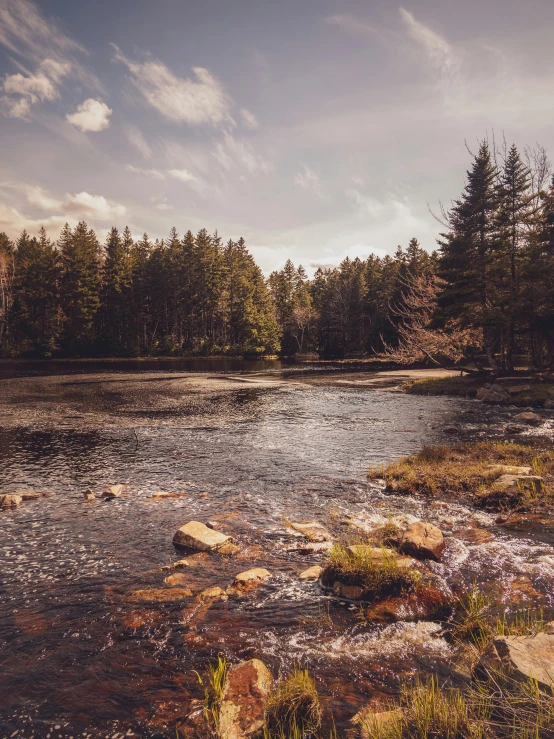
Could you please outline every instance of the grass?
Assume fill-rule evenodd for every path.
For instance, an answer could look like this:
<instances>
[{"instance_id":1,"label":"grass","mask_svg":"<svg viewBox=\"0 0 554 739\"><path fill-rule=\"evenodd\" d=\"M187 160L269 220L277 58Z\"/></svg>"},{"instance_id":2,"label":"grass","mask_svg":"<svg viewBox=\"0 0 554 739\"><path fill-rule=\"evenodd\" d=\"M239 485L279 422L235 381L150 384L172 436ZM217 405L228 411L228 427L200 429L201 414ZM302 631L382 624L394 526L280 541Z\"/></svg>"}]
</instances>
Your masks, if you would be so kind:
<instances>
[{"instance_id":1,"label":"grass","mask_svg":"<svg viewBox=\"0 0 554 739\"><path fill-rule=\"evenodd\" d=\"M264 739L299 739L316 734L321 726L322 718L322 711L318 694L314 681L307 669L295 667L291 673L279 681L270 696L268 702L263 730Z\"/></svg>"},{"instance_id":2,"label":"grass","mask_svg":"<svg viewBox=\"0 0 554 739\"><path fill-rule=\"evenodd\" d=\"M341 544L335 544L328 556L328 564L321 576L322 584L332 583L337 580L346 585L361 586L364 590L364 597L369 599L374 600L411 591L420 583L421 577L420 572L414 569L398 567L396 552L391 552L382 548L382 557L378 560L371 556L372 547L368 545L356 547L351 549Z\"/></svg>"},{"instance_id":3,"label":"grass","mask_svg":"<svg viewBox=\"0 0 554 739\"><path fill-rule=\"evenodd\" d=\"M219 722L219 712L222 699L224 686L228 669L228 664L226 659L222 655L218 655L218 661L216 665L208 664L208 687L205 688L203 714L207 724L213 732L217 733ZM199 684L204 684L201 676L197 673Z\"/></svg>"},{"instance_id":4,"label":"grass","mask_svg":"<svg viewBox=\"0 0 554 739\"><path fill-rule=\"evenodd\" d=\"M454 376L442 378L430 378L412 381L405 386L407 394L427 396L431 395L438 396L444 395L451 396L475 398L478 389L482 387L486 381L483 377L479 378L468 376ZM547 382L535 382L529 381L530 388L510 395L508 404L523 407L542 407L546 400L552 400L551 390L554 386ZM509 386L509 382L504 383Z\"/></svg>"},{"instance_id":5,"label":"grass","mask_svg":"<svg viewBox=\"0 0 554 739\"><path fill-rule=\"evenodd\" d=\"M418 454L406 457L387 465L371 468L368 473L369 479L384 478L389 490L400 494L433 496L450 495L468 497L478 505L496 510L511 509L530 510L543 503L551 503L554 474L554 453L550 451L538 451L530 446L505 442L478 442L448 446L444 445L424 447ZM500 490L493 496L487 488L503 473L490 467L494 463L532 467L532 473L542 475L545 480L541 491L522 488L504 496Z\"/></svg>"}]
</instances>

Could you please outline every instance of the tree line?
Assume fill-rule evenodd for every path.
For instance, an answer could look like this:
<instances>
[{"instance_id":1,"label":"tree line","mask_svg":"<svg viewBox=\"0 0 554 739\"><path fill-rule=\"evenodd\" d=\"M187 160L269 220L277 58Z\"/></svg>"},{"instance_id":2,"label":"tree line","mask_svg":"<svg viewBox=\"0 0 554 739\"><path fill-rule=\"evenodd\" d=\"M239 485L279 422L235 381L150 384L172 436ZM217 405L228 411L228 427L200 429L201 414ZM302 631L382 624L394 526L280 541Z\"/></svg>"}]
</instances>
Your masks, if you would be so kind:
<instances>
[{"instance_id":1,"label":"tree line","mask_svg":"<svg viewBox=\"0 0 554 739\"><path fill-rule=\"evenodd\" d=\"M0 349L4 355L53 356L122 356L200 354L293 354L315 352L325 356L383 356L402 363L469 364L477 368L486 365L496 373L513 371L517 354L530 353L536 366L549 366L554 359L554 187L546 154L542 148L520 152L515 146L498 148L484 140L473 156L462 195L437 215L443 227L436 251L425 251L415 238L391 256L344 260L337 268L318 269L311 280L303 268L289 261L266 280L242 239L223 243L218 234L186 232L182 238L173 227L167 239L152 241L146 235L135 241L129 229L111 229L103 246L86 223L64 227L55 244L42 228L36 237L24 232L14 242L0 233Z\"/></svg>"}]
</instances>

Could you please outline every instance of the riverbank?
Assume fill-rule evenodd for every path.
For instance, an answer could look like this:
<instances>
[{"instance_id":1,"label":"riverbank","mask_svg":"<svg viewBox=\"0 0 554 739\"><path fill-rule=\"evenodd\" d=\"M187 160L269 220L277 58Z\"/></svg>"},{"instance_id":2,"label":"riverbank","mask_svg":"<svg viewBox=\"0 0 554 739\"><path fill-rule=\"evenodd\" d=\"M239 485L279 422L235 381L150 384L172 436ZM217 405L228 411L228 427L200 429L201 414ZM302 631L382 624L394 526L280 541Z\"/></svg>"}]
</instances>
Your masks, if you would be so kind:
<instances>
[{"instance_id":1,"label":"riverbank","mask_svg":"<svg viewBox=\"0 0 554 739\"><path fill-rule=\"evenodd\" d=\"M554 378L550 375L530 375L526 374L512 377L500 378L494 382L487 382L483 377L452 375L438 377L421 377L408 380L404 386L405 391L410 394L424 396L430 395L475 398L481 399L485 402L501 405L513 405L519 407L554 408Z\"/></svg>"}]
</instances>

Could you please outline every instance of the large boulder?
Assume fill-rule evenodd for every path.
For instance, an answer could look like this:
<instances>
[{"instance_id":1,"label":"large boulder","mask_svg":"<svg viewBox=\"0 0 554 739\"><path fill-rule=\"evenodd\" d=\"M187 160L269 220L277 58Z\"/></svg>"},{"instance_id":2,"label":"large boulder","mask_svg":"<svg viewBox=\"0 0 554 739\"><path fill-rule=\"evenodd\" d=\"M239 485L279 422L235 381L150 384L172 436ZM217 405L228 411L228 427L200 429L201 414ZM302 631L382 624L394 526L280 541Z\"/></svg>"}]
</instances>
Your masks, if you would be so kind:
<instances>
[{"instance_id":1,"label":"large boulder","mask_svg":"<svg viewBox=\"0 0 554 739\"><path fill-rule=\"evenodd\" d=\"M0 509L16 508L20 505L22 501L22 497L20 495L12 494L4 494L0 496Z\"/></svg>"},{"instance_id":2,"label":"large boulder","mask_svg":"<svg viewBox=\"0 0 554 739\"><path fill-rule=\"evenodd\" d=\"M486 403L493 404L505 404L509 402L510 396L503 387L494 384L492 385L487 385L477 391L476 397Z\"/></svg>"},{"instance_id":3,"label":"large boulder","mask_svg":"<svg viewBox=\"0 0 554 739\"><path fill-rule=\"evenodd\" d=\"M513 421L517 424L524 424L530 426L539 426L544 422L541 416L533 412L529 411L525 411L514 415Z\"/></svg>"},{"instance_id":4,"label":"large boulder","mask_svg":"<svg viewBox=\"0 0 554 739\"><path fill-rule=\"evenodd\" d=\"M229 542L231 542L231 537L210 529L201 522L191 521L177 529L172 541L176 545L186 547L198 551L209 551L218 549Z\"/></svg>"},{"instance_id":5,"label":"large boulder","mask_svg":"<svg viewBox=\"0 0 554 739\"><path fill-rule=\"evenodd\" d=\"M310 522L289 522L288 527L301 534L312 542L327 542L332 541L332 536L323 525L316 521Z\"/></svg>"},{"instance_id":6,"label":"large boulder","mask_svg":"<svg viewBox=\"0 0 554 739\"><path fill-rule=\"evenodd\" d=\"M265 664L256 658L233 666L229 669L225 681L220 706L218 732L220 739L242 739L255 733L262 728L264 721L264 714L272 683L271 674Z\"/></svg>"},{"instance_id":7,"label":"large boulder","mask_svg":"<svg viewBox=\"0 0 554 739\"><path fill-rule=\"evenodd\" d=\"M431 559L437 561L445 546L444 538L442 533L439 528L427 522L420 521L412 524L405 530L401 537L399 544L399 550L404 553L412 557L419 559Z\"/></svg>"},{"instance_id":8,"label":"large boulder","mask_svg":"<svg viewBox=\"0 0 554 739\"><path fill-rule=\"evenodd\" d=\"M505 671L514 679L524 681L531 679L536 680L540 688L552 692L554 688L554 634L544 633L539 633L532 636L509 636L496 638L483 654L475 673L482 678L499 670Z\"/></svg>"}]
</instances>

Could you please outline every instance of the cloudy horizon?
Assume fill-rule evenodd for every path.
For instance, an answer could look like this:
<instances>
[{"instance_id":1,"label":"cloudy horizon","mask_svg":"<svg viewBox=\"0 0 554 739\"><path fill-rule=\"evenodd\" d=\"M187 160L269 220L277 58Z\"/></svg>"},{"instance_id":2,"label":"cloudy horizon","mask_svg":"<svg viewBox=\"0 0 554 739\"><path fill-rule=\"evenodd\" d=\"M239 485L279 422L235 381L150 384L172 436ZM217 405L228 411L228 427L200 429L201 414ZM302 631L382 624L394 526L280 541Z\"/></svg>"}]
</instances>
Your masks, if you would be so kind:
<instances>
[{"instance_id":1,"label":"cloudy horizon","mask_svg":"<svg viewBox=\"0 0 554 739\"><path fill-rule=\"evenodd\" d=\"M540 143L553 152L551 31L554 26L554 4L548 1L470 0L463 5L452 0L407 0L396 5L389 0L285 1L276 5L210 0L201 4L159 0L154 9L144 0L123 0L85 5L64 0L0 0L0 122L3 143L0 165L0 229L14 239L24 227L34 234L42 224L54 239L65 222L88 221L102 240L111 225L129 226L134 236L165 237L173 225L180 233L205 227L227 239L242 236L265 273L282 266L288 257L312 271L318 266L334 266L346 257L391 254L415 235L425 249L433 250L440 226L431 213L460 195L472 148L485 136L503 137L521 147Z\"/></svg>"}]
</instances>

